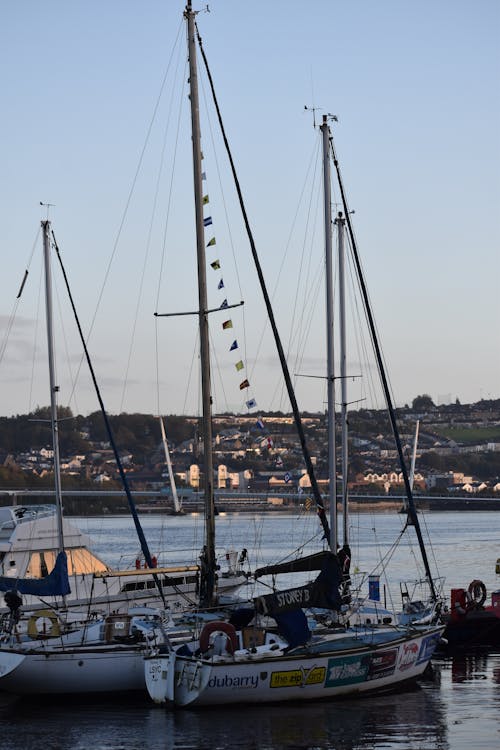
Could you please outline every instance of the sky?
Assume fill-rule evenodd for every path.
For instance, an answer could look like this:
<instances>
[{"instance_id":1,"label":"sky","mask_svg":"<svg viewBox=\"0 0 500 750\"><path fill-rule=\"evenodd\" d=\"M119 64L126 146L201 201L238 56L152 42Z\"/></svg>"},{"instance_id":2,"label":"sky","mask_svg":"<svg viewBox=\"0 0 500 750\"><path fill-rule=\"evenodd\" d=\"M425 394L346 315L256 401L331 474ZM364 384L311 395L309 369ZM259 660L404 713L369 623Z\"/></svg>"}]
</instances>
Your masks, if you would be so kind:
<instances>
[{"instance_id":1,"label":"sky","mask_svg":"<svg viewBox=\"0 0 500 750\"><path fill-rule=\"evenodd\" d=\"M299 407L315 411L325 409L325 344L322 218L317 184L320 136L313 126L326 112L338 116L331 125L395 402L401 405L426 392L438 403L500 398L500 98L500 4L495 0L419 0L361 0L324 2L215 0L194 5L200 30L279 329L296 383ZM0 59L2 87L0 211L2 218L0 297L0 415L21 414L48 403L39 224L49 213L108 412L198 413L199 383L195 316L155 318L153 312L183 312L196 310L196 266L183 3L176 0L36 1L0 3ZM217 237L216 249L207 248L208 262L220 260L220 272L207 267L209 304L246 302L228 314L234 328L222 331L223 313L210 315L214 410L246 412L246 400L255 399L257 410L289 410L246 239L227 169L206 81L200 72L201 127L210 225L205 238ZM54 309L59 402L84 415L98 408L60 279L56 281ZM352 402L369 404L367 376L358 377L362 357L354 345L346 357L355 387ZM15 300L27 264L30 272L20 301ZM250 390L238 389L244 379L250 380Z\"/></svg>"}]
</instances>

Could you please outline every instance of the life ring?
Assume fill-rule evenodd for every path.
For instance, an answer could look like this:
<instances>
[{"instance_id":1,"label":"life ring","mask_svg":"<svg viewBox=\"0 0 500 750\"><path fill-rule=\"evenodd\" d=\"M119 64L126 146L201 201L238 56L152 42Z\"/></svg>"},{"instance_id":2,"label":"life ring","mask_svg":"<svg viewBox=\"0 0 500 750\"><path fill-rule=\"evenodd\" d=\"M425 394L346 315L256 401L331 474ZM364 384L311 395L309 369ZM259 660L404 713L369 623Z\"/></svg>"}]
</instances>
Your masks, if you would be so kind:
<instances>
[{"instance_id":1,"label":"life ring","mask_svg":"<svg viewBox=\"0 0 500 750\"><path fill-rule=\"evenodd\" d=\"M231 624L223 621L213 621L205 624L201 632L199 641L201 653L206 653L210 647L210 636L214 633L223 633L227 636L226 641L226 650L229 654L233 654L239 647L238 638L235 627Z\"/></svg>"},{"instance_id":2,"label":"life ring","mask_svg":"<svg viewBox=\"0 0 500 750\"><path fill-rule=\"evenodd\" d=\"M472 606L481 607L484 603L486 599L487 593L485 584L481 580L475 579L470 584L468 588L468 592Z\"/></svg>"},{"instance_id":3,"label":"life ring","mask_svg":"<svg viewBox=\"0 0 500 750\"><path fill-rule=\"evenodd\" d=\"M27 630L28 634L31 638L36 639L44 636L55 637L60 635L60 625L56 613L51 610L41 610L29 618ZM50 627L48 633L42 625L42 630L39 630L37 624L40 619L48 619L50 622Z\"/></svg>"}]
</instances>

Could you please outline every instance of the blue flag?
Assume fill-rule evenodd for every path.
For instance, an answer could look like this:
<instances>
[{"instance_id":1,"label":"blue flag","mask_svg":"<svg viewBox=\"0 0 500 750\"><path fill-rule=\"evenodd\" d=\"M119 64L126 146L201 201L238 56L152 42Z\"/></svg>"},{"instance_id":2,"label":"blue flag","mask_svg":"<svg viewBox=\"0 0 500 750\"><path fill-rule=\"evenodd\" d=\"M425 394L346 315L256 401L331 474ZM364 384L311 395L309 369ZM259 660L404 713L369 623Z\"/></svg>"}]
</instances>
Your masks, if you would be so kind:
<instances>
[{"instance_id":1,"label":"blue flag","mask_svg":"<svg viewBox=\"0 0 500 750\"><path fill-rule=\"evenodd\" d=\"M204 225L205 227L211 225L212 223L212 217L210 216L204 218Z\"/></svg>"}]
</instances>

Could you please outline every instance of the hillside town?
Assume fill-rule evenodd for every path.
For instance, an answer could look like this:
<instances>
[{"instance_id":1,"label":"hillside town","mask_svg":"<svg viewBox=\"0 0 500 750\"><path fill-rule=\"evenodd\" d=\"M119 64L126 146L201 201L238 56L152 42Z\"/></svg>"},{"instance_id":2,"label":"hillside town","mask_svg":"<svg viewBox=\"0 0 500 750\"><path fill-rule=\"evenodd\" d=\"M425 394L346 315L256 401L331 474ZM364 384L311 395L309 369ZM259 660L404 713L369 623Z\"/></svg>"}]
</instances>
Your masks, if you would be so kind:
<instances>
[{"instance_id":1,"label":"hillside town","mask_svg":"<svg viewBox=\"0 0 500 750\"><path fill-rule=\"evenodd\" d=\"M417 425L419 425L414 478L414 494L449 496L500 497L500 401L481 401L475 404L435 406L429 396L415 398L411 406L398 410L401 437L409 466ZM292 415L273 414L219 415L213 417L215 489L245 494L303 493L310 485ZM384 411L359 410L349 414L349 492L355 495L401 495L403 481L392 436ZM66 416L61 423L61 466L63 489L120 489L114 453L99 422L100 414L94 414L87 418ZM0 419L0 482L2 488L35 490L51 486L53 456L48 425L39 421L34 429L32 415ZM158 419L150 415L122 415L111 418L121 459L131 490L169 493L169 484L165 453L160 434ZM196 416L164 418L176 487L195 491L203 487L202 469L203 459ZM305 413L303 424L319 487L324 493L328 491L327 462L327 428L325 414ZM30 438L33 442L17 450L9 450L7 443L14 426L18 445Z\"/></svg>"}]
</instances>

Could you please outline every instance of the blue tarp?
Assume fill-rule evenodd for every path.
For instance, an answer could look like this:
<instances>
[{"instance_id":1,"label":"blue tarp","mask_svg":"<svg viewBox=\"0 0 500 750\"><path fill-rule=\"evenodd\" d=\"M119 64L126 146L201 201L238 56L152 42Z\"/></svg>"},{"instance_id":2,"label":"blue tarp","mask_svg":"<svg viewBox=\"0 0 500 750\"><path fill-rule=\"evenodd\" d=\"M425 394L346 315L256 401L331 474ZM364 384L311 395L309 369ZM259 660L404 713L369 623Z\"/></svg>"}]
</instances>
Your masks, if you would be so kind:
<instances>
[{"instance_id":1,"label":"blue tarp","mask_svg":"<svg viewBox=\"0 0 500 750\"><path fill-rule=\"evenodd\" d=\"M57 554L55 566L49 575L41 579L31 578L19 579L4 576L0 577L0 591L14 590L21 594L40 596L59 596L68 595L71 591L69 584L66 553L64 551Z\"/></svg>"}]
</instances>

